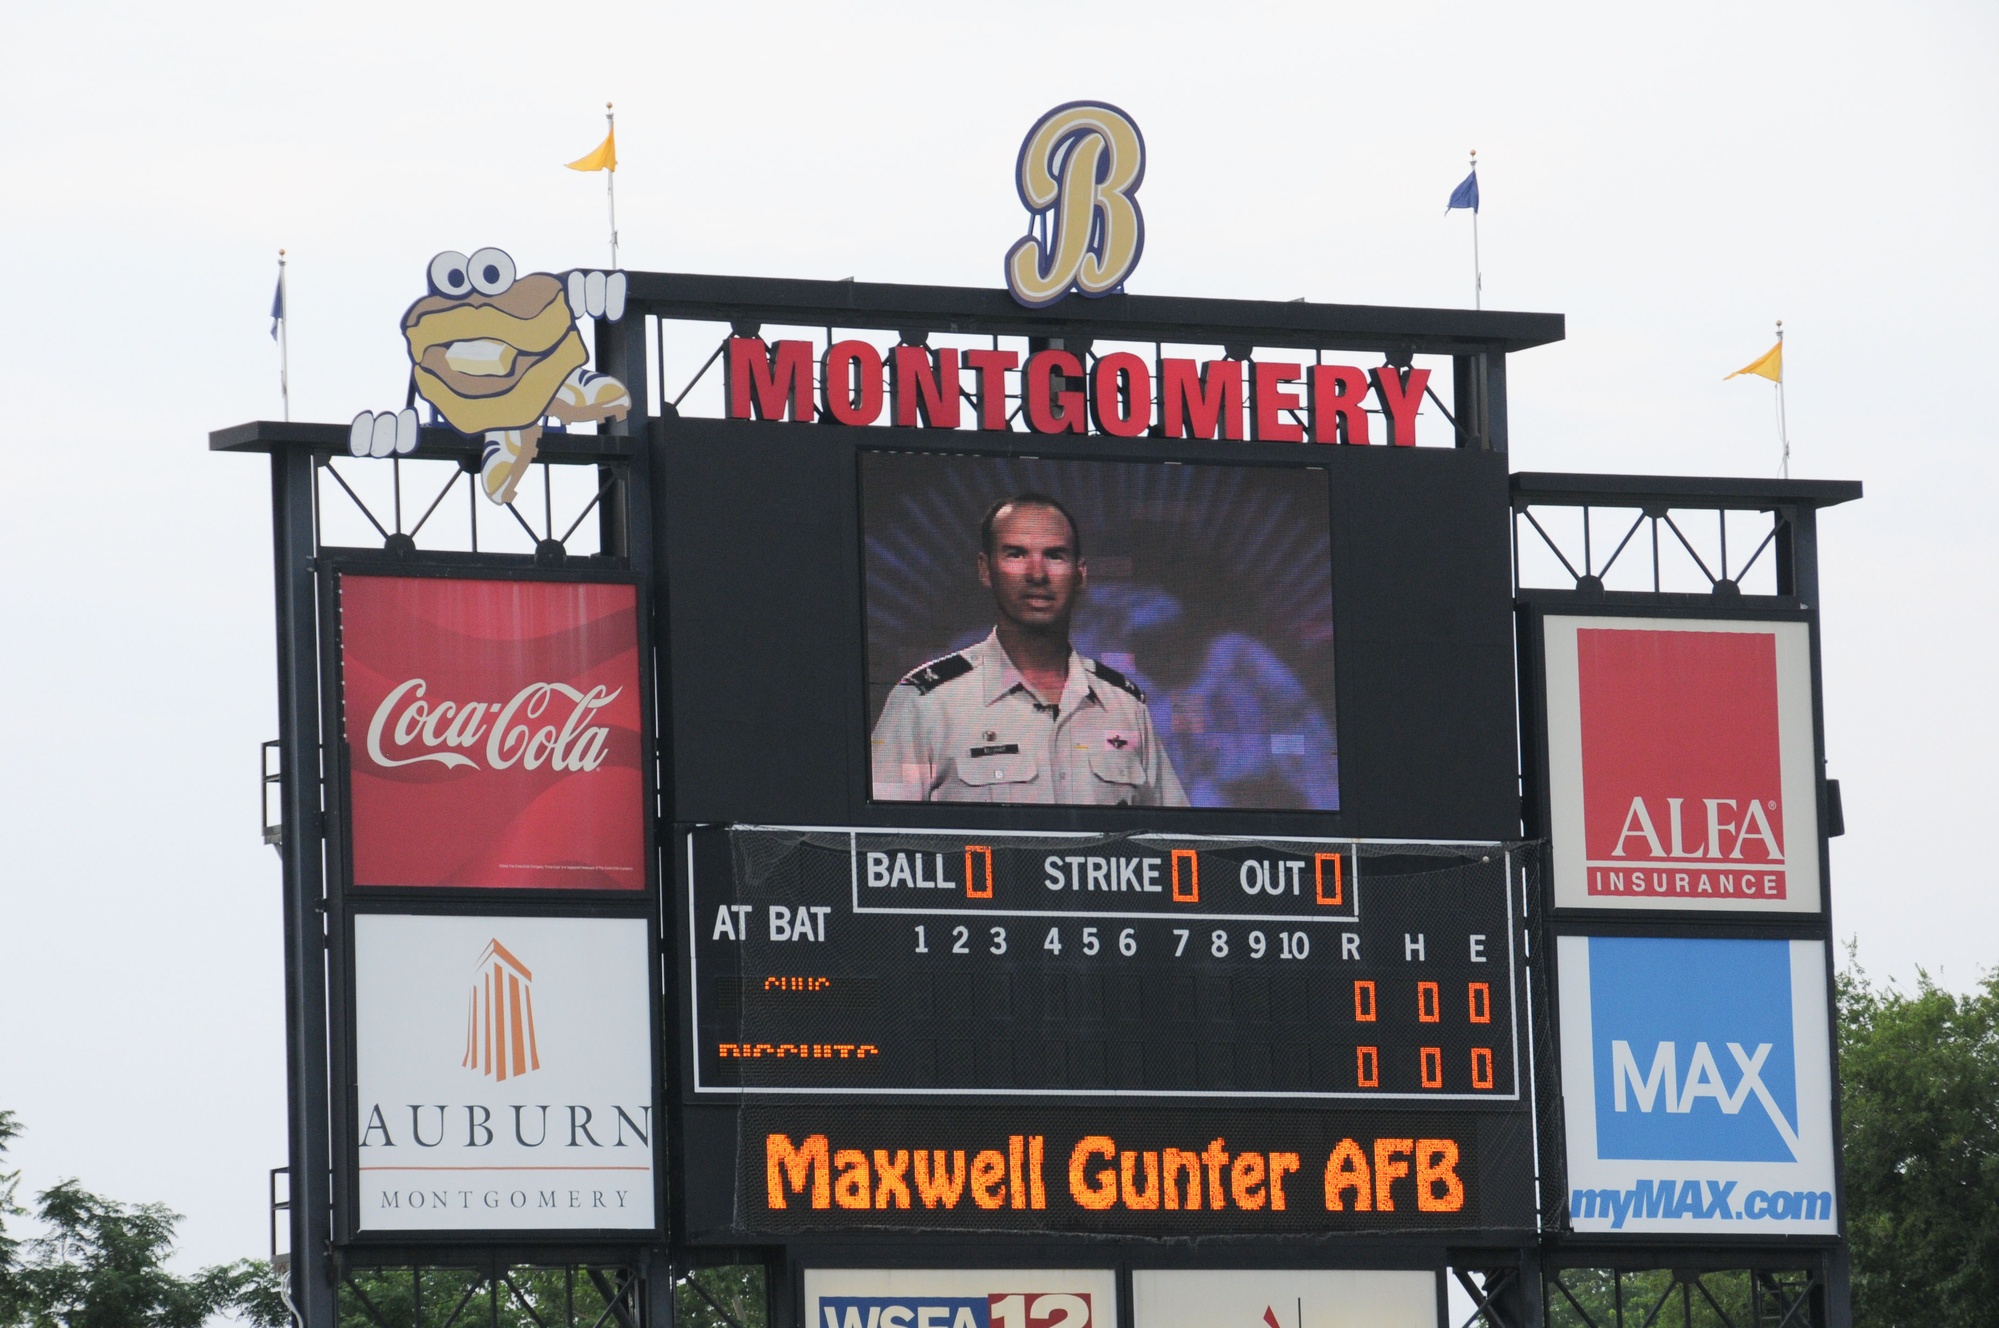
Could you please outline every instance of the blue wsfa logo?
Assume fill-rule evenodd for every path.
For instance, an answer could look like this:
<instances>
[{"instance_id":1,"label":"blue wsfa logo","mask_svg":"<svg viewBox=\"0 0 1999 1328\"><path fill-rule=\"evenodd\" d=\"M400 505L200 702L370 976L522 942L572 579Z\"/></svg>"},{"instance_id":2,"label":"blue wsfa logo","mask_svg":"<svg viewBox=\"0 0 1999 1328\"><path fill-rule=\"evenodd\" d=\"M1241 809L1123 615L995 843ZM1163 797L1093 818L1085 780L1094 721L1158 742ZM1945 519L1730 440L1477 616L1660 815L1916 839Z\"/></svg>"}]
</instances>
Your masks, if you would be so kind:
<instances>
[{"instance_id":1,"label":"blue wsfa logo","mask_svg":"<svg viewBox=\"0 0 1999 1328\"><path fill-rule=\"evenodd\" d=\"M824 1321L820 1328L991 1328L989 1297L958 1297L936 1296L915 1298L899 1297L821 1297L820 1306Z\"/></svg>"},{"instance_id":2,"label":"blue wsfa logo","mask_svg":"<svg viewBox=\"0 0 1999 1328\"><path fill-rule=\"evenodd\" d=\"M1088 1293L1025 1293L1015 1292L973 1296L821 1296L819 1302L823 1322L814 1328L1092 1328L1092 1300Z\"/></svg>"},{"instance_id":3,"label":"blue wsfa logo","mask_svg":"<svg viewBox=\"0 0 1999 1328\"><path fill-rule=\"evenodd\" d=\"M1588 940L1597 1155L1604 1159L1795 1162L1801 1160L1790 945L1785 941L1594 937Z\"/></svg>"}]
</instances>

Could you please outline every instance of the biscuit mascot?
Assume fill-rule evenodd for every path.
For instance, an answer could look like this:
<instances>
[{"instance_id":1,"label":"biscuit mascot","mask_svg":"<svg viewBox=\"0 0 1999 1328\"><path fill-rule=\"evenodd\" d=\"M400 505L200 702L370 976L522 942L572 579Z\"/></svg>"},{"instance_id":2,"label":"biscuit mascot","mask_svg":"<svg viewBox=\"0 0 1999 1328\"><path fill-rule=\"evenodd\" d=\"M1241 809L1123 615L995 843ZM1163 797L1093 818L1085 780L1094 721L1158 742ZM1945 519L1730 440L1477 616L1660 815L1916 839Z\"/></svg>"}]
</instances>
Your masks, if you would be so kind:
<instances>
[{"instance_id":1,"label":"biscuit mascot","mask_svg":"<svg viewBox=\"0 0 1999 1328\"><path fill-rule=\"evenodd\" d=\"M586 369L588 354L576 321L581 314L618 321L627 302L624 272L579 271L517 275L513 259L498 248L484 248L469 256L450 250L430 260L427 293L408 308L401 321L411 363L411 397L402 411L359 413L350 427L350 449L355 456L407 455L419 439L415 399L421 397L443 421L461 433L486 438L479 479L486 498L497 504L508 504L533 460L544 428L624 419L632 406L628 389L615 378Z\"/></svg>"}]
</instances>

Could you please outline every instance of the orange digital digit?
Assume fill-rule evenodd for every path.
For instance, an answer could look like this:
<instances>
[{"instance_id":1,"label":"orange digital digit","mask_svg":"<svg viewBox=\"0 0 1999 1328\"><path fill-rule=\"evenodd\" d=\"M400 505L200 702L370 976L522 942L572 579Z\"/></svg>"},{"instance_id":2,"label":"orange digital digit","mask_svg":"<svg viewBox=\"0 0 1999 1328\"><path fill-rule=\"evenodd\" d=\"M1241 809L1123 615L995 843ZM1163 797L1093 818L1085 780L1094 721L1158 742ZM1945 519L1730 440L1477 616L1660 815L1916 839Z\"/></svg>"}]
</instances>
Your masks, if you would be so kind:
<instances>
[{"instance_id":1,"label":"orange digital digit","mask_svg":"<svg viewBox=\"0 0 1999 1328\"><path fill-rule=\"evenodd\" d=\"M1315 875L1316 901L1320 906L1343 906L1343 873L1341 857L1338 853L1317 853L1315 857ZM1331 892L1327 892L1327 867L1330 862L1331 870Z\"/></svg>"},{"instance_id":2,"label":"orange digital digit","mask_svg":"<svg viewBox=\"0 0 1999 1328\"><path fill-rule=\"evenodd\" d=\"M990 846L968 844L965 849L965 874L966 896L971 899L993 899L993 867L992 850ZM976 860L983 860L983 887L978 884L980 878L975 869Z\"/></svg>"},{"instance_id":3,"label":"orange digital digit","mask_svg":"<svg viewBox=\"0 0 1999 1328\"><path fill-rule=\"evenodd\" d=\"M1171 854L1171 897L1174 903L1199 903L1198 860L1196 851L1191 849L1172 849ZM1183 858L1187 865L1186 885L1183 890L1181 865Z\"/></svg>"},{"instance_id":4,"label":"orange digital digit","mask_svg":"<svg viewBox=\"0 0 1999 1328\"><path fill-rule=\"evenodd\" d=\"M1476 1024L1489 1024L1491 1020L1491 996L1489 983L1483 982L1469 983L1469 1021Z\"/></svg>"},{"instance_id":5,"label":"orange digital digit","mask_svg":"<svg viewBox=\"0 0 1999 1328\"><path fill-rule=\"evenodd\" d=\"M1471 1072L1472 1086L1476 1089L1490 1089L1494 1087L1493 1054L1491 1048L1475 1047L1471 1050Z\"/></svg>"},{"instance_id":6,"label":"orange digital digit","mask_svg":"<svg viewBox=\"0 0 1999 1328\"><path fill-rule=\"evenodd\" d=\"M1439 1023L1441 1018L1439 987L1437 983L1432 981L1418 982L1418 1005L1419 1021L1426 1023Z\"/></svg>"},{"instance_id":7,"label":"orange digital digit","mask_svg":"<svg viewBox=\"0 0 1999 1328\"><path fill-rule=\"evenodd\" d=\"M1379 1059L1378 1048L1374 1046L1358 1046L1357 1050L1357 1078L1358 1086L1364 1088L1379 1088Z\"/></svg>"},{"instance_id":8,"label":"orange digital digit","mask_svg":"<svg viewBox=\"0 0 1999 1328\"><path fill-rule=\"evenodd\" d=\"M1422 1086L1427 1089L1441 1089L1443 1085L1442 1054L1440 1047L1422 1047L1420 1051L1421 1059L1421 1078Z\"/></svg>"},{"instance_id":9,"label":"orange digital digit","mask_svg":"<svg viewBox=\"0 0 1999 1328\"><path fill-rule=\"evenodd\" d=\"M1354 996L1355 1018L1357 1022L1373 1022L1377 1019L1376 998L1376 983L1372 980L1356 980L1354 984Z\"/></svg>"}]
</instances>

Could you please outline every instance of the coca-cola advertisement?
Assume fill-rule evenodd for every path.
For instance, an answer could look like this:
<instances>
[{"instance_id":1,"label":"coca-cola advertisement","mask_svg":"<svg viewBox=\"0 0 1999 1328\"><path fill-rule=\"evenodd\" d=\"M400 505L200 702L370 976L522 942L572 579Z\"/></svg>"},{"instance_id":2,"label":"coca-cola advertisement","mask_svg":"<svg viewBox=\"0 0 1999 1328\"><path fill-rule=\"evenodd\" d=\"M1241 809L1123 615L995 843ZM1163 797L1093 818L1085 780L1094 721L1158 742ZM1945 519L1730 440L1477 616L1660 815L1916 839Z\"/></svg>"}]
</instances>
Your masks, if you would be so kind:
<instances>
[{"instance_id":1,"label":"coca-cola advertisement","mask_svg":"<svg viewBox=\"0 0 1999 1328\"><path fill-rule=\"evenodd\" d=\"M637 589L630 584L349 575L339 581L344 735L348 753L353 881L358 886L640 890L645 887Z\"/></svg>"},{"instance_id":2,"label":"coca-cola advertisement","mask_svg":"<svg viewBox=\"0 0 1999 1328\"><path fill-rule=\"evenodd\" d=\"M1567 907L1742 911L1817 911L1819 897L1817 793L1808 629L1803 622L1549 617L1544 624L1553 844L1557 903Z\"/></svg>"}]
</instances>

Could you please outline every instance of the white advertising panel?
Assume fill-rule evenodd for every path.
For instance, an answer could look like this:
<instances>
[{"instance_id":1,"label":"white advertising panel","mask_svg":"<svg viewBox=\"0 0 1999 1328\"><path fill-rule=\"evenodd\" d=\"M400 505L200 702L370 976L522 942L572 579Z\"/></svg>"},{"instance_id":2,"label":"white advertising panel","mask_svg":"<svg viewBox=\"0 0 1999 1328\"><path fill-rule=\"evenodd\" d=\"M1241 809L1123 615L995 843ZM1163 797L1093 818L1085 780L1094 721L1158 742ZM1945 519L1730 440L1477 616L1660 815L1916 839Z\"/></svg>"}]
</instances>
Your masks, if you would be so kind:
<instances>
[{"instance_id":1,"label":"white advertising panel","mask_svg":"<svg viewBox=\"0 0 1999 1328\"><path fill-rule=\"evenodd\" d=\"M1550 616L1544 620L1545 692L1554 888L1557 907L1812 913L1820 909L1817 779L1808 628L1801 622Z\"/></svg>"},{"instance_id":2,"label":"white advertising panel","mask_svg":"<svg viewBox=\"0 0 1999 1328\"><path fill-rule=\"evenodd\" d=\"M804 1275L805 1314L811 1328L1117 1328L1116 1276L1110 1269L1027 1270L807 1269Z\"/></svg>"},{"instance_id":3,"label":"white advertising panel","mask_svg":"<svg viewBox=\"0 0 1999 1328\"><path fill-rule=\"evenodd\" d=\"M1226 1270L1171 1269L1133 1271L1134 1328L1437 1328L1439 1321L1438 1278L1434 1271L1286 1270Z\"/></svg>"},{"instance_id":4,"label":"white advertising panel","mask_svg":"<svg viewBox=\"0 0 1999 1328\"><path fill-rule=\"evenodd\" d=\"M1559 1014L1571 1225L1577 1231L1761 1236L1836 1234L1825 945L1817 941L1659 937L1558 937Z\"/></svg>"},{"instance_id":5,"label":"white advertising panel","mask_svg":"<svg viewBox=\"0 0 1999 1328\"><path fill-rule=\"evenodd\" d=\"M355 1014L358 1170L356 1217L359 1231L449 1231L650 1230L654 1225L650 946L643 919L422 916L360 913L355 919Z\"/></svg>"}]
</instances>

